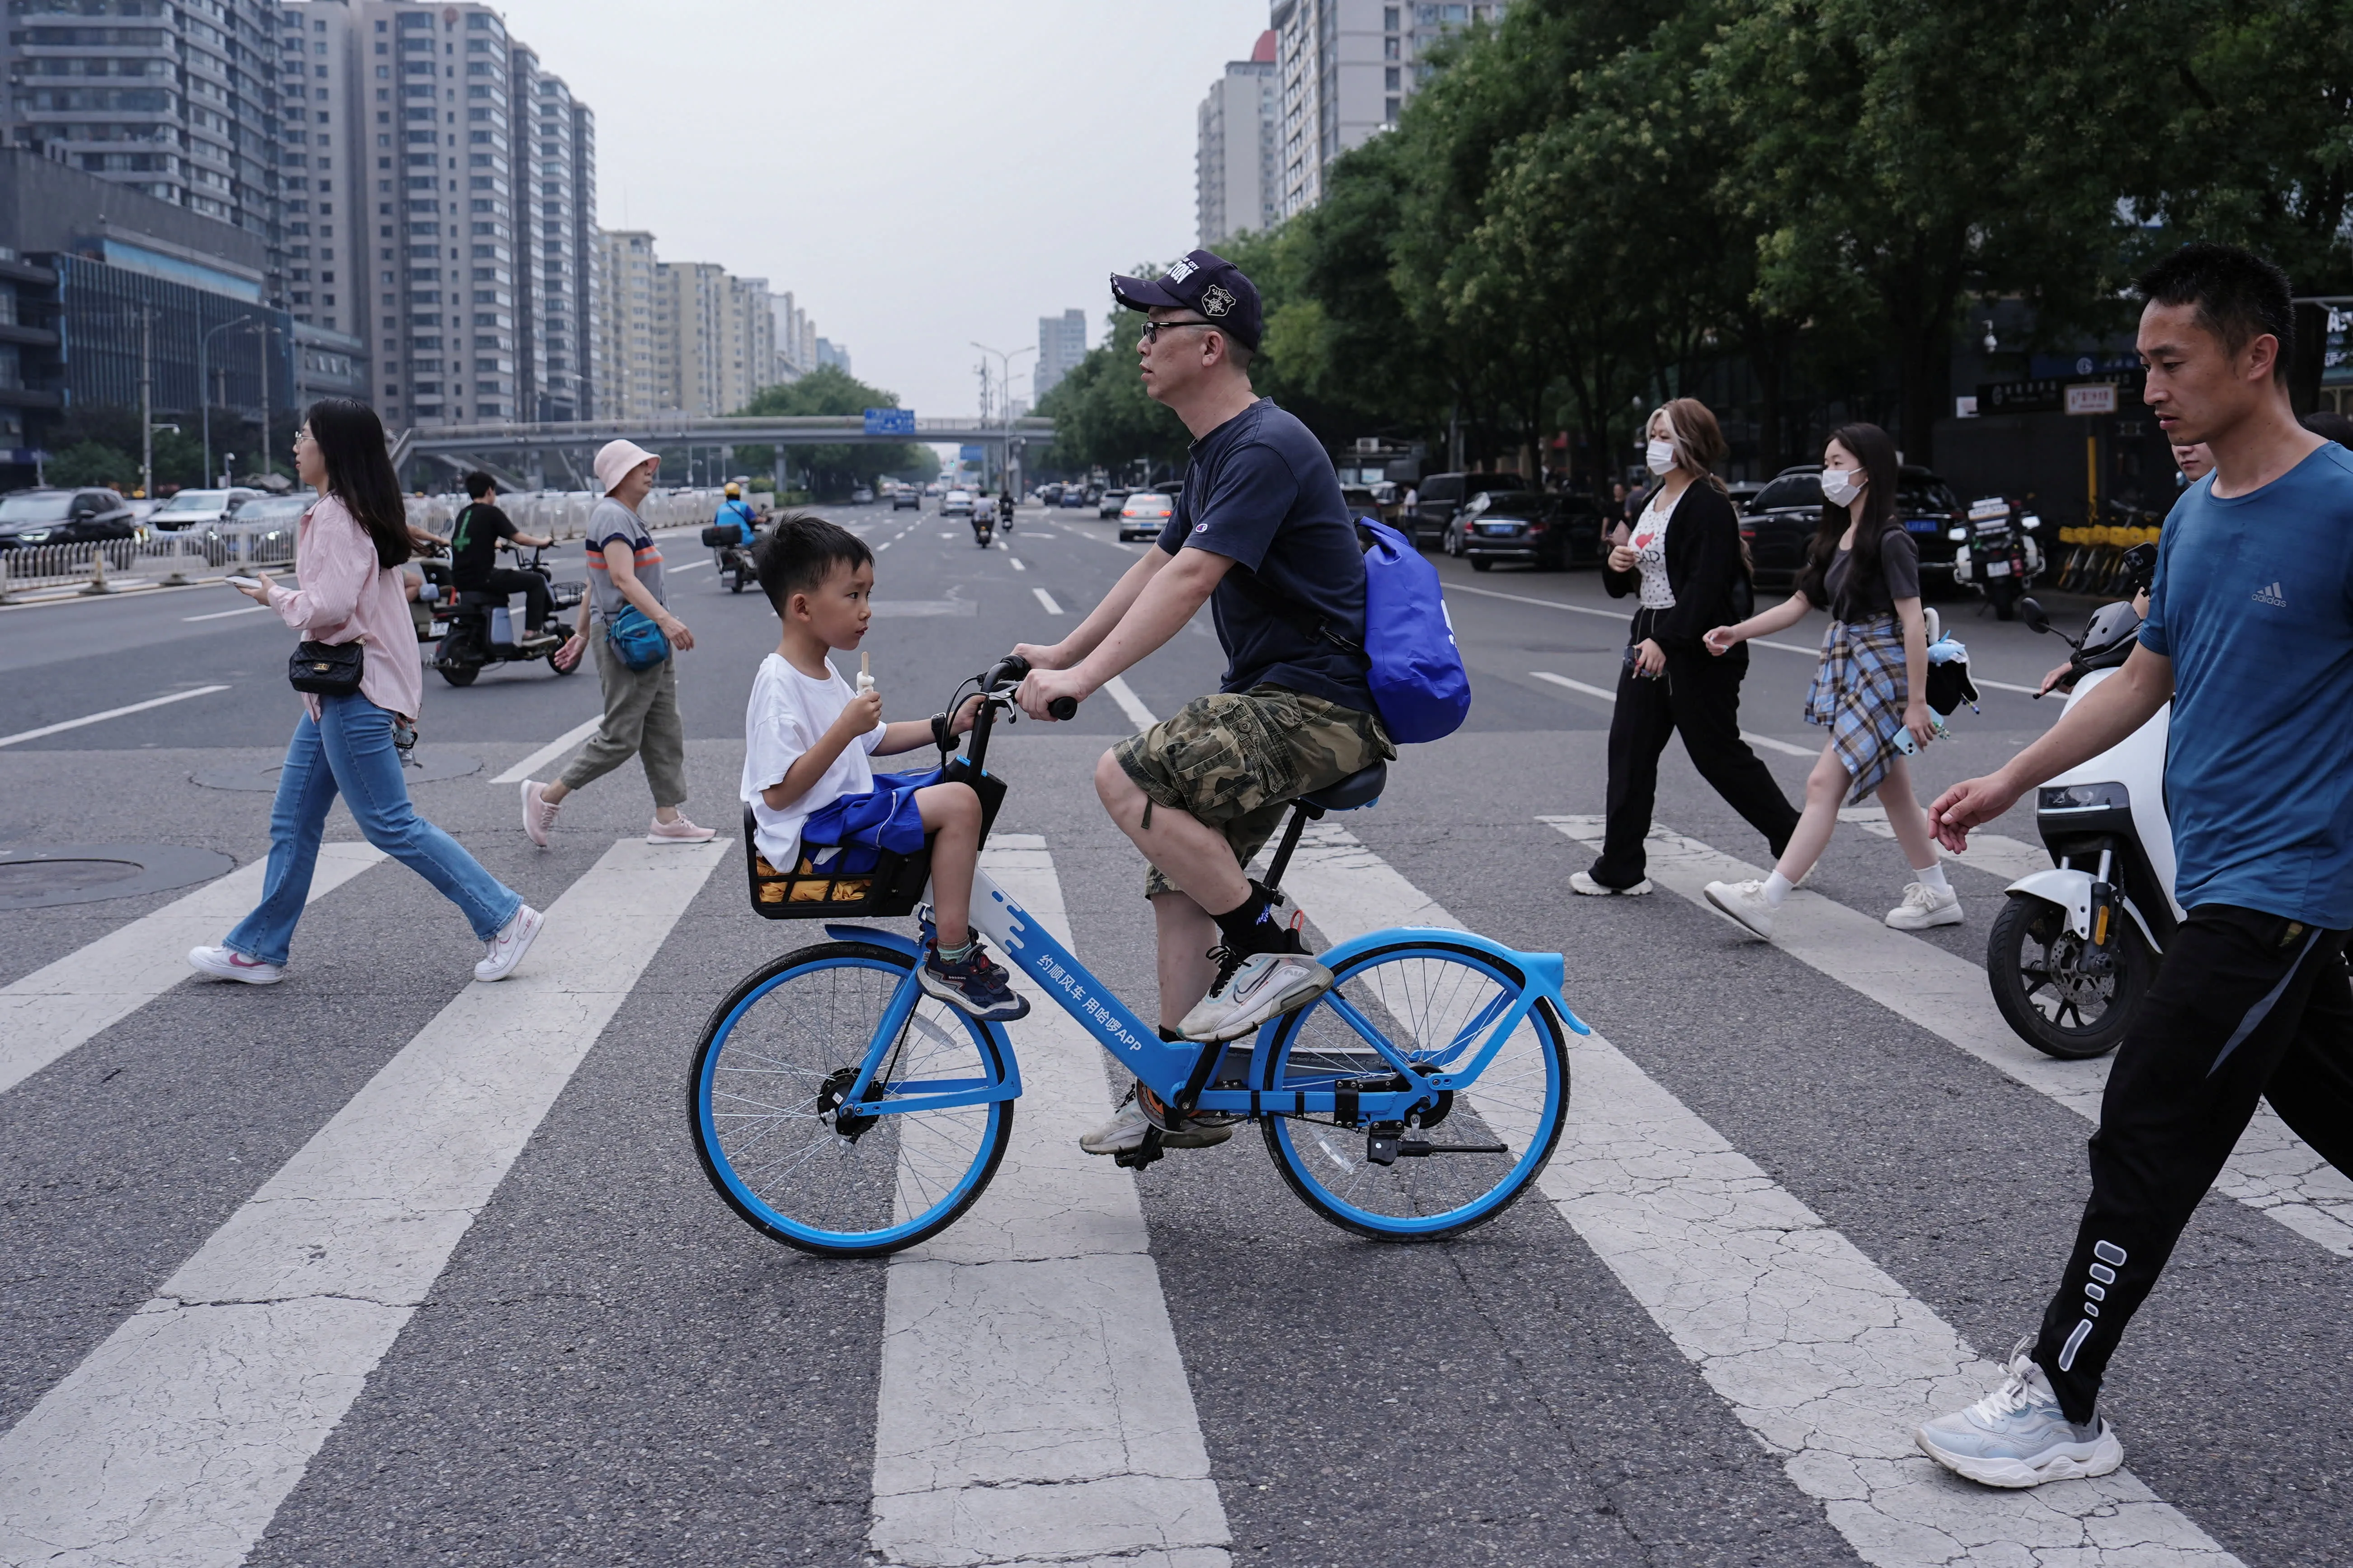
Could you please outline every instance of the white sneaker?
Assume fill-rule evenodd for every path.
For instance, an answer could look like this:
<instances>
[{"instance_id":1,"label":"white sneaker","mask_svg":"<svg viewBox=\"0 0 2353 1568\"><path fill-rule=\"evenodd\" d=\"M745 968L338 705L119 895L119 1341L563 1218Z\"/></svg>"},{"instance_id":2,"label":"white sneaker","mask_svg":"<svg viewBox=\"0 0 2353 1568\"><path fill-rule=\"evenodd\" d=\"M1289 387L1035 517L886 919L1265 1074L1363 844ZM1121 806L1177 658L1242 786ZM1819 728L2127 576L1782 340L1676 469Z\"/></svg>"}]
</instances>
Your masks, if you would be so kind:
<instances>
[{"instance_id":1,"label":"white sneaker","mask_svg":"<svg viewBox=\"0 0 2353 1568\"><path fill-rule=\"evenodd\" d=\"M524 780L520 790L523 827L532 842L543 848L548 847L550 831L555 823L560 808L560 804L547 802L543 797L545 785L534 780Z\"/></svg>"},{"instance_id":2,"label":"white sneaker","mask_svg":"<svg viewBox=\"0 0 2353 1568\"><path fill-rule=\"evenodd\" d=\"M191 950L187 955L188 963L200 973L214 978L258 985L274 984L285 978L282 966L258 961L223 946L200 946Z\"/></svg>"},{"instance_id":3,"label":"white sneaker","mask_svg":"<svg viewBox=\"0 0 2353 1568\"><path fill-rule=\"evenodd\" d=\"M1777 910L1765 898L1765 883L1757 879L1733 884L1718 881L1707 883L1703 892L1711 906L1757 938L1770 942Z\"/></svg>"},{"instance_id":4,"label":"white sneaker","mask_svg":"<svg viewBox=\"0 0 2353 1568\"><path fill-rule=\"evenodd\" d=\"M666 823L657 818L652 821L645 837L646 842L653 844L708 842L716 837L716 830L698 826L681 815Z\"/></svg>"},{"instance_id":5,"label":"white sneaker","mask_svg":"<svg viewBox=\"0 0 2353 1568\"><path fill-rule=\"evenodd\" d=\"M474 967L476 981L490 983L504 979L518 966L542 928L544 916L525 903L493 941L486 944L485 957Z\"/></svg>"},{"instance_id":6,"label":"white sneaker","mask_svg":"<svg viewBox=\"0 0 2353 1568\"><path fill-rule=\"evenodd\" d=\"M1082 1151L1095 1155L1109 1155L1132 1152L1141 1146L1147 1132L1156 1125L1146 1112L1134 1086L1113 1119L1080 1138ZM1210 1147L1222 1143L1233 1136L1233 1123L1193 1123L1177 1131L1162 1133L1163 1149Z\"/></svg>"},{"instance_id":7,"label":"white sneaker","mask_svg":"<svg viewBox=\"0 0 2353 1568\"><path fill-rule=\"evenodd\" d=\"M2068 1421L2041 1367L2030 1356L2031 1339L2021 1339L2013 1349L2004 1382L1974 1406L1915 1427L1915 1442L1927 1456L1963 1477L1989 1486L2008 1489L2031 1488L2052 1480L2104 1476L2122 1467L2122 1446L2110 1426L2095 1414L2091 1422L2079 1426Z\"/></svg>"},{"instance_id":8,"label":"white sneaker","mask_svg":"<svg viewBox=\"0 0 2353 1568\"><path fill-rule=\"evenodd\" d=\"M1589 896L1638 896L1646 895L1652 891L1652 884L1647 878L1627 887L1614 887L1599 883L1583 870L1571 874L1569 884L1574 892Z\"/></svg>"},{"instance_id":9,"label":"white sneaker","mask_svg":"<svg viewBox=\"0 0 2353 1568\"><path fill-rule=\"evenodd\" d=\"M1936 889L1924 883L1913 882L1905 888L1902 903L1885 915L1884 923L1892 928L1909 931L1964 923L1957 891L1949 888Z\"/></svg>"},{"instance_id":10,"label":"white sneaker","mask_svg":"<svg viewBox=\"0 0 2353 1568\"><path fill-rule=\"evenodd\" d=\"M1329 991L1335 981L1331 970L1302 952L1278 952L1237 955L1222 946L1213 951L1221 960L1217 984L1180 1023L1178 1032L1186 1039L1206 1043L1228 1041L1250 1034L1264 1021L1301 1006Z\"/></svg>"}]
</instances>

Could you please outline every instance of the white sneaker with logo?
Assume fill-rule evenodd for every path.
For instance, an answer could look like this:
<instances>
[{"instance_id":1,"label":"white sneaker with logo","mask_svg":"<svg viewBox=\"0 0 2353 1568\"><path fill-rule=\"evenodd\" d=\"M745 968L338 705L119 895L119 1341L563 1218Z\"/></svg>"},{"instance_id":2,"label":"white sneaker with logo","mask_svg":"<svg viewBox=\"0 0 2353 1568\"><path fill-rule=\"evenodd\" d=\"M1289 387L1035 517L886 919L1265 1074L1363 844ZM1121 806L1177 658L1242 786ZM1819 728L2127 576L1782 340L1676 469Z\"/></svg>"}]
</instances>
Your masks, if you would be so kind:
<instances>
[{"instance_id":1,"label":"white sneaker with logo","mask_svg":"<svg viewBox=\"0 0 2353 1568\"><path fill-rule=\"evenodd\" d=\"M1331 971L1303 952L1275 952L1240 955L1223 946L1213 951L1220 961L1217 984L1185 1017L1177 1030L1187 1040L1210 1043L1232 1040L1250 1034L1266 1020L1305 1005L1330 990L1335 980Z\"/></svg>"},{"instance_id":2,"label":"white sneaker with logo","mask_svg":"<svg viewBox=\"0 0 2353 1568\"><path fill-rule=\"evenodd\" d=\"M2087 1425L2069 1423L2042 1370L2031 1357L2031 1339L2021 1339L2013 1349L2005 1380L1975 1405L1915 1428L1915 1441L1924 1453L1956 1473L1984 1485L2006 1489L2032 1488L2053 1480L2104 1476L2121 1468L2124 1452L2111 1426L2095 1414Z\"/></svg>"},{"instance_id":3,"label":"white sneaker with logo","mask_svg":"<svg viewBox=\"0 0 2353 1568\"><path fill-rule=\"evenodd\" d=\"M1949 888L1936 889L1918 881L1905 887L1903 901L1884 917L1884 923L1891 928L1908 931L1963 923L1963 917L1957 891Z\"/></svg>"},{"instance_id":4,"label":"white sneaker with logo","mask_svg":"<svg viewBox=\"0 0 2353 1568\"><path fill-rule=\"evenodd\" d=\"M488 984L505 979L519 965L543 924L543 914L526 904L521 906L503 930L487 945L484 958L474 967L475 980Z\"/></svg>"},{"instance_id":5,"label":"white sneaker with logo","mask_svg":"<svg viewBox=\"0 0 2353 1568\"><path fill-rule=\"evenodd\" d=\"M284 978L284 971L281 966L259 961L223 946L201 946L191 950L187 956L188 963L200 973L214 978L258 985L275 984Z\"/></svg>"},{"instance_id":6,"label":"white sneaker with logo","mask_svg":"<svg viewBox=\"0 0 2353 1568\"><path fill-rule=\"evenodd\" d=\"M1079 1142L1082 1151L1093 1155L1109 1155L1133 1152L1141 1146L1147 1132L1159 1124L1146 1111L1139 1086L1133 1086L1113 1120L1083 1135ZM1175 1131L1163 1131L1162 1148L1179 1149L1211 1147L1225 1142L1234 1134L1232 1121L1193 1121Z\"/></svg>"},{"instance_id":7,"label":"white sneaker with logo","mask_svg":"<svg viewBox=\"0 0 2353 1568\"><path fill-rule=\"evenodd\" d=\"M1717 881L1708 883L1704 889L1704 896L1714 909L1761 940L1771 941L1776 908L1766 898L1764 881L1752 879L1735 884Z\"/></svg>"}]
</instances>

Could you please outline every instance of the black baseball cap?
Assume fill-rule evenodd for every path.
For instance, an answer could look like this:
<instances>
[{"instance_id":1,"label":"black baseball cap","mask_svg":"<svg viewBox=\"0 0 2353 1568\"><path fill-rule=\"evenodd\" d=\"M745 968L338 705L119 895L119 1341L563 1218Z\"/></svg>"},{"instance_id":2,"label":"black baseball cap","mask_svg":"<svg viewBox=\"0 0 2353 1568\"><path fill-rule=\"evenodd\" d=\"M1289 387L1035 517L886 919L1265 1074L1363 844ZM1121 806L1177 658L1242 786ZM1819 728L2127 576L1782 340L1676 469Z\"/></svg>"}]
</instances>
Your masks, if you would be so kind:
<instances>
[{"instance_id":1,"label":"black baseball cap","mask_svg":"<svg viewBox=\"0 0 2353 1568\"><path fill-rule=\"evenodd\" d=\"M1110 281L1116 302L1134 310L1166 308L1190 310L1230 334L1254 353L1259 348L1262 331L1262 308L1259 293L1253 283L1233 264L1206 249L1195 249L1157 278L1143 279L1113 275Z\"/></svg>"}]
</instances>

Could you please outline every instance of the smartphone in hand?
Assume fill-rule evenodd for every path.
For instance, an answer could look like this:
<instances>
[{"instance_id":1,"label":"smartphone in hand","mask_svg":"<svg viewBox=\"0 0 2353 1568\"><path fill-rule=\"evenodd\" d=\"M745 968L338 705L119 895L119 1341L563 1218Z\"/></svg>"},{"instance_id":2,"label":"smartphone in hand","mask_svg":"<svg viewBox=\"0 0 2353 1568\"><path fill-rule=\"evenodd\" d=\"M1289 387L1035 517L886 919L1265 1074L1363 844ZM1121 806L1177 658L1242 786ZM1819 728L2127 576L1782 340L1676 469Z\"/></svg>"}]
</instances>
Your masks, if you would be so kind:
<instances>
[{"instance_id":1,"label":"smartphone in hand","mask_svg":"<svg viewBox=\"0 0 2353 1568\"><path fill-rule=\"evenodd\" d=\"M264 585L259 579L248 576L233 574L226 577L225 581L230 585L244 590L260 589Z\"/></svg>"}]
</instances>

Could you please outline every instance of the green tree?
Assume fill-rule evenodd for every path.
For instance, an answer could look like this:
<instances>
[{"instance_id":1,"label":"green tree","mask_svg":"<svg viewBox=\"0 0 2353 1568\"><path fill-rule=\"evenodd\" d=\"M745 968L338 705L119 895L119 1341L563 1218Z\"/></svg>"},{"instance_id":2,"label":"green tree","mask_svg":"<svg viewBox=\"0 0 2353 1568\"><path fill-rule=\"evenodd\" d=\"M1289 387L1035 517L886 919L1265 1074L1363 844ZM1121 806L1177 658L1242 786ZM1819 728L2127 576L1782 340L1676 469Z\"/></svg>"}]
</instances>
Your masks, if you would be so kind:
<instances>
[{"instance_id":1,"label":"green tree","mask_svg":"<svg viewBox=\"0 0 2353 1568\"><path fill-rule=\"evenodd\" d=\"M925 449L910 444L840 444L786 447L787 462L808 476L810 489L821 499L844 500L856 485L871 485L884 474L931 474L937 468ZM837 366L827 364L794 382L764 389L741 414L750 416L792 416L859 415L868 408L900 407L897 395L867 385ZM737 447L737 464L745 468L773 466L773 450L755 447Z\"/></svg>"},{"instance_id":2,"label":"green tree","mask_svg":"<svg viewBox=\"0 0 2353 1568\"><path fill-rule=\"evenodd\" d=\"M46 477L50 484L65 487L117 484L128 494L139 479L139 459L115 447L95 440L82 440L54 455L46 465Z\"/></svg>"}]
</instances>

